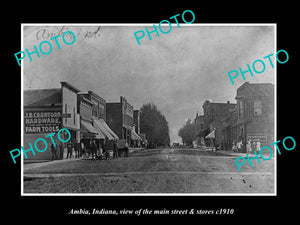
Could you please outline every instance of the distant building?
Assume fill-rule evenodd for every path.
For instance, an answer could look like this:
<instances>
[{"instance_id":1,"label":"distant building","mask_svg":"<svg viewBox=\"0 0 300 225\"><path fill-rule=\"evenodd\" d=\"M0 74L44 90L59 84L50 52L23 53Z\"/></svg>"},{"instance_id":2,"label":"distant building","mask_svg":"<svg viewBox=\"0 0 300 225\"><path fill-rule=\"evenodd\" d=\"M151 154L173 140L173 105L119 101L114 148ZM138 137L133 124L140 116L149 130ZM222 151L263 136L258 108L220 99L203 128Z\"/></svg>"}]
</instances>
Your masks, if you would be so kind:
<instances>
[{"instance_id":1,"label":"distant building","mask_svg":"<svg viewBox=\"0 0 300 225\"><path fill-rule=\"evenodd\" d=\"M121 96L120 98L120 102L106 103L106 116L107 120L106 121L110 128L117 134L120 139L125 139L130 146L131 142L131 133L133 129L133 106L126 101L125 97Z\"/></svg>"},{"instance_id":2,"label":"distant building","mask_svg":"<svg viewBox=\"0 0 300 225\"><path fill-rule=\"evenodd\" d=\"M275 120L274 115L274 85L270 83L252 83L246 82L238 88L236 97L237 103L237 137L242 141L245 146L247 140L250 139L253 148L255 149L255 143L260 142L261 146L268 145L274 141L274 124Z\"/></svg>"},{"instance_id":3,"label":"distant building","mask_svg":"<svg viewBox=\"0 0 300 225\"><path fill-rule=\"evenodd\" d=\"M140 110L134 110L133 113L133 123L135 126L135 132L138 134L140 134Z\"/></svg>"},{"instance_id":4,"label":"distant building","mask_svg":"<svg viewBox=\"0 0 300 225\"><path fill-rule=\"evenodd\" d=\"M140 135L140 110L134 110L133 113L133 129L131 133L131 142L132 142L131 146L134 147L140 147L143 141L142 137Z\"/></svg>"},{"instance_id":5,"label":"distant building","mask_svg":"<svg viewBox=\"0 0 300 225\"><path fill-rule=\"evenodd\" d=\"M201 135L205 125L204 116L205 115L198 115L198 113L197 113L195 118L194 121L196 133L196 137L195 142L196 146L204 145L205 144L203 135Z\"/></svg>"},{"instance_id":6,"label":"distant building","mask_svg":"<svg viewBox=\"0 0 300 225\"><path fill-rule=\"evenodd\" d=\"M204 137L206 147L207 146L211 146L220 147L222 142L222 138L223 120L228 116L230 112L236 105L227 101L227 103L215 103L211 102L208 100L206 100L203 105L204 119L204 127L201 133L201 136Z\"/></svg>"},{"instance_id":7,"label":"distant building","mask_svg":"<svg viewBox=\"0 0 300 225\"><path fill-rule=\"evenodd\" d=\"M229 151L233 150L232 149L233 143L237 144L236 143L239 141L238 133L237 114L237 105L232 109L230 110L228 116L222 120L222 126L223 124L222 133L222 142L221 146L222 150Z\"/></svg>"},{"instance_id":8,"label":"distant building","mask_svg":"<svg viewBox=\"0 0 300 225\"><path fill-rule=\"evenodd\" d=\"M205 119L204 115L198 115L198 112L194 120L195 125L197 130L202 130L204 128L205 124Z\"/></svg>"}]
</instances>

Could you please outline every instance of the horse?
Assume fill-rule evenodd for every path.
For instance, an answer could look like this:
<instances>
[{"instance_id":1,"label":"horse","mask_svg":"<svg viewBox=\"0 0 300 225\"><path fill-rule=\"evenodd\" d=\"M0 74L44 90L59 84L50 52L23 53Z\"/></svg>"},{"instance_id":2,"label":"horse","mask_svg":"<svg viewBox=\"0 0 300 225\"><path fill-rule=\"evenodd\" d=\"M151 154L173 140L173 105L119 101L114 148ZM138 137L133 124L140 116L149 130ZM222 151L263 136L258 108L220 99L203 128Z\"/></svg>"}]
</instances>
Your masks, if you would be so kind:
<instances>
[{"instance_id":1,"label":"horse","mask_svg":"<svg viewBox=\"0 0 300 225\"><path fill-rule=\"evenodd\" d=\"M129 151L128 147L123 147L125 148L118 148L118 155L120 158L122 154L122 152L124 157L128 157L129 155Z\"/></svg>"}]
</instances>

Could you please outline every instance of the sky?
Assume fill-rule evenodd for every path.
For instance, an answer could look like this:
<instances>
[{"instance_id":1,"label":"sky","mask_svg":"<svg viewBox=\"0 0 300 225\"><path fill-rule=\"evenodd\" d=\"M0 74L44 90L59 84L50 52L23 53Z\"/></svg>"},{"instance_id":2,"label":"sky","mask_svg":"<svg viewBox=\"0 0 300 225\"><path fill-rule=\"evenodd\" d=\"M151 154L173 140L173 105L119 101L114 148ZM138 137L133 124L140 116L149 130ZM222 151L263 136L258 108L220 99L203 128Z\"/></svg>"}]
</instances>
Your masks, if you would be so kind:
<instances>
[{"instance_id":1,"label":"sky","mask_svg":"<svg viewBox=\"0 0 300 225\"><path fill-rule=\"evenodd\" d=\"M43 55L39 50L40 58L35 54L31 55L33 61L29 60L28 55L22 60L23 72L23 89L60 88L60 81L66 81L83 91L92 90L109 102L119 102L120 96L124 96L135 109L139 109L144 103L153 102L165 116L169 125L171 142L180 142L178 131L189 117L193 120L197 114L203 114L202 105L207 98L213 102L228 102L235 103L236 89L245 82L256 83L275 83L275 71L264 57L275 52L274 25L247 25L239 24L227 26L221 24L217 26L210 24L181 24L179 29L175 23L169 33L164 34L159 31L159 37L155 32L151 34L152 40L145 34L138 44L133 33L142 30L146 33L145 26L150 32L154 29L152 24L119 25L77 26L71 24L63 26L58 24L45 26L23 25L23 52L27 48L29 52L34 52L34 44L38 49L42 41L50 41L53 50L47 55ZM265 64L265 71L251 77L249 72L245 74L246 81L240 76L234 79L234 85L232 85L227 73L240 67L244 70L257 59L263 60ZM77 39L70 45L65 44L62 39L62 34L67 31L72 31ZM47 53L50 49L47 43L42 43L42 50ZM70 43L74 39L69 35L65 35L65 41ZM60 46L60 50L54 40L49 39L59 34L57 40ZM256 70L262 70L261 63L256 63ZM162 27L165 32L170 28ZM274 64L275 57L270 57Z\"/></svg>"}]
</instances>

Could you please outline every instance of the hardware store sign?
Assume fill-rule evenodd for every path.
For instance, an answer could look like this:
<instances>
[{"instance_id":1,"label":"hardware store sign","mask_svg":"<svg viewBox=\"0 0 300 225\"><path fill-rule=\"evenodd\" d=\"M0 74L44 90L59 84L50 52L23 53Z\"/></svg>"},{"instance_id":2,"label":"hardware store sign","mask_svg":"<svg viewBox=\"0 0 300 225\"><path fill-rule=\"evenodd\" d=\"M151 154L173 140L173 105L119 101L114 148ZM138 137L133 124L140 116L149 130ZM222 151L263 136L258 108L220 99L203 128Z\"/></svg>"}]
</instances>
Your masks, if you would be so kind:
<instances>
[{"instance_id":1,"label":"hardware store sign","mask_svg":"<svg viewBox=\"0 0 300 225\"><path fill-rule=\"evenodd\" d=\"M42 133L55 132L59 131L61 123L61 112L59 111L28 111L24 112L24 125L25 133Z\"/></svg>"}]
</instances>

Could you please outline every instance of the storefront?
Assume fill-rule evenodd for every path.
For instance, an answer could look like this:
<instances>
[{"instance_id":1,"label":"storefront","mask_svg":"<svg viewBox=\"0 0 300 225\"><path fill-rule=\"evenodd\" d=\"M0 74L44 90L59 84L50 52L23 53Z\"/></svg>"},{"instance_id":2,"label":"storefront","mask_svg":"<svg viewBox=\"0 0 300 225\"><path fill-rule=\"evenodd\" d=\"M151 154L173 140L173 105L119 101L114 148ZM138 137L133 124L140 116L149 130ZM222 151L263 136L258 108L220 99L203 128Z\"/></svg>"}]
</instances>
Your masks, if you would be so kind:
<instances>
[{"instance_id":1,"label":"storefront","mask_svg":"<svg viewBox=\"0 0 300 225\"><path fill-rule=\"evenodd\" d=\"M133 106L129 104L125 98L121 96L120 98L120 102L106 103L106 115L107 119L106 121L108 125L114 132L119 138L125 140L128 145L130 145L131 137L131 132L133 129Z\"/></svg>"},{"instance_id":2,"label":"storefront","mask_svg":"<svg viewBox=\"0 0 300 225\"><path fill-rule=\"evenodd\" d=\"M243 142L243 152L246 152L246 145L247 141L250 141L252 149L256 149L263 146L268 144L274 142L274 125L275 121L274 116L274 85L270 83L252 83L246 82L238 88L236 97L237 101L238 110L238 126L237 128L239 140Z\"/></svg>"},{"instance_id":3,"label":"storefront","mask_svg":"<svg viewBox=\"0 0 300 225\"><path fill-rule=\"evenodd\" d=\"M136 133L134 129L131 131L131 147L135 147L136 148L141 146L141 142L143 141L141 137Z\"/></svg>"},{"instance_id":4,"label":"storefront","mask_svg":"<svg viewBox=\"0 0 300 225\"><path fill-rule=\"evenodd\" d=\"M61 113L61 108L59 107L51 108L35 107L24 107L24 142L23 146L25 151L30 148L29 143L33 146L34 142L41 137L47 141L48 148L45 152L41 152L35 151L35 155L30 151L26 153L28 159L51 159L52 156L50 151L52 143L51 139L44 137L47 135L54 132L58 132L62 128ZM37 147L39 149L44 149L44 142L38 142ZM54 140L58 143L59 141L55 135Z\"/></svg>"},{"instance_id":5,"label":"storefront","mask_svg":"<svg viewBox=\"0 0 300 225\"><path fill-rule=\"evenodd\" d=\"M81 131L82 129L81 135L81 139L80 141L83 145L85 151L90 151L91 147L90 146L92 140L95 140L96 146L97 144L97 149L100 149L102 145L102 142L105 138L105 136L96 129L93 125L93 124L87 121L81 120Z\"/></svg>"},{"instance_id":6,"label":"storefront","mask_svg":"<svg viewBox=\"0 0 300 225\"><path fill-rule=\"evenodd\" d=\"M30 151L27 152L27 159L34 160L51 160L52 158L51 148L52 142L51 138L46 138L44 137L54 132L56 133L63 128L67 128L71 134L71 142L80 141L80 118L77 112L77 92L80 90L65 82L61 82L61 88L28 90L24 90L23 95L24 99L23 112L23 133L24 141L23 146L25 151L30 148L29 143L34 144L35 140L42 138L46 140L48 147L46 151L42 152L35 151L35 155ZM43 142L38 142L37 147L40 149L44 149L45 145ZM61 142L57 139L57 135L52 136L57 143ZM64 152L66 155L66 146L64 143Z\"/></svg>"},{"instance_id":7,"label":"storefront","mask_svg":"<svg viewBox=\"0 0 300 225\"><path fill-rule=\"evenodd\" d=\"M101 134L103 135L105 139L109 140L113 140L116 139L106 128L104 124L106 122L102 119L93 118L93 122L96 130L98 130L99 133L103 133Z\"/></svg>"},{"instance_id":8,"label":"storefront","mask_svg":"<svg viewBox=\"0 0 300 225\"><path fill-rule=\"evenodd\" d=\"M113 148L113 141L117 140L119 139L117 135L110 129L104 120L105 119L99 118L95 118L94 116L93 120L94 128L100 133L101 133L104 138L103 138L105 141L105 149L112 150Z\"/></svg>"},{"instance_id":9,"label":"storefront","mask_svg":"<svg viewBox=\"0 0 300 225\"><path fill-rule=\"evenodd\" d=\"M207 147L212 147L216 148L217 147L215 143L216 131L214 128L209 134L205 136L206 144Z\"/></svg>"}]
</instances>

